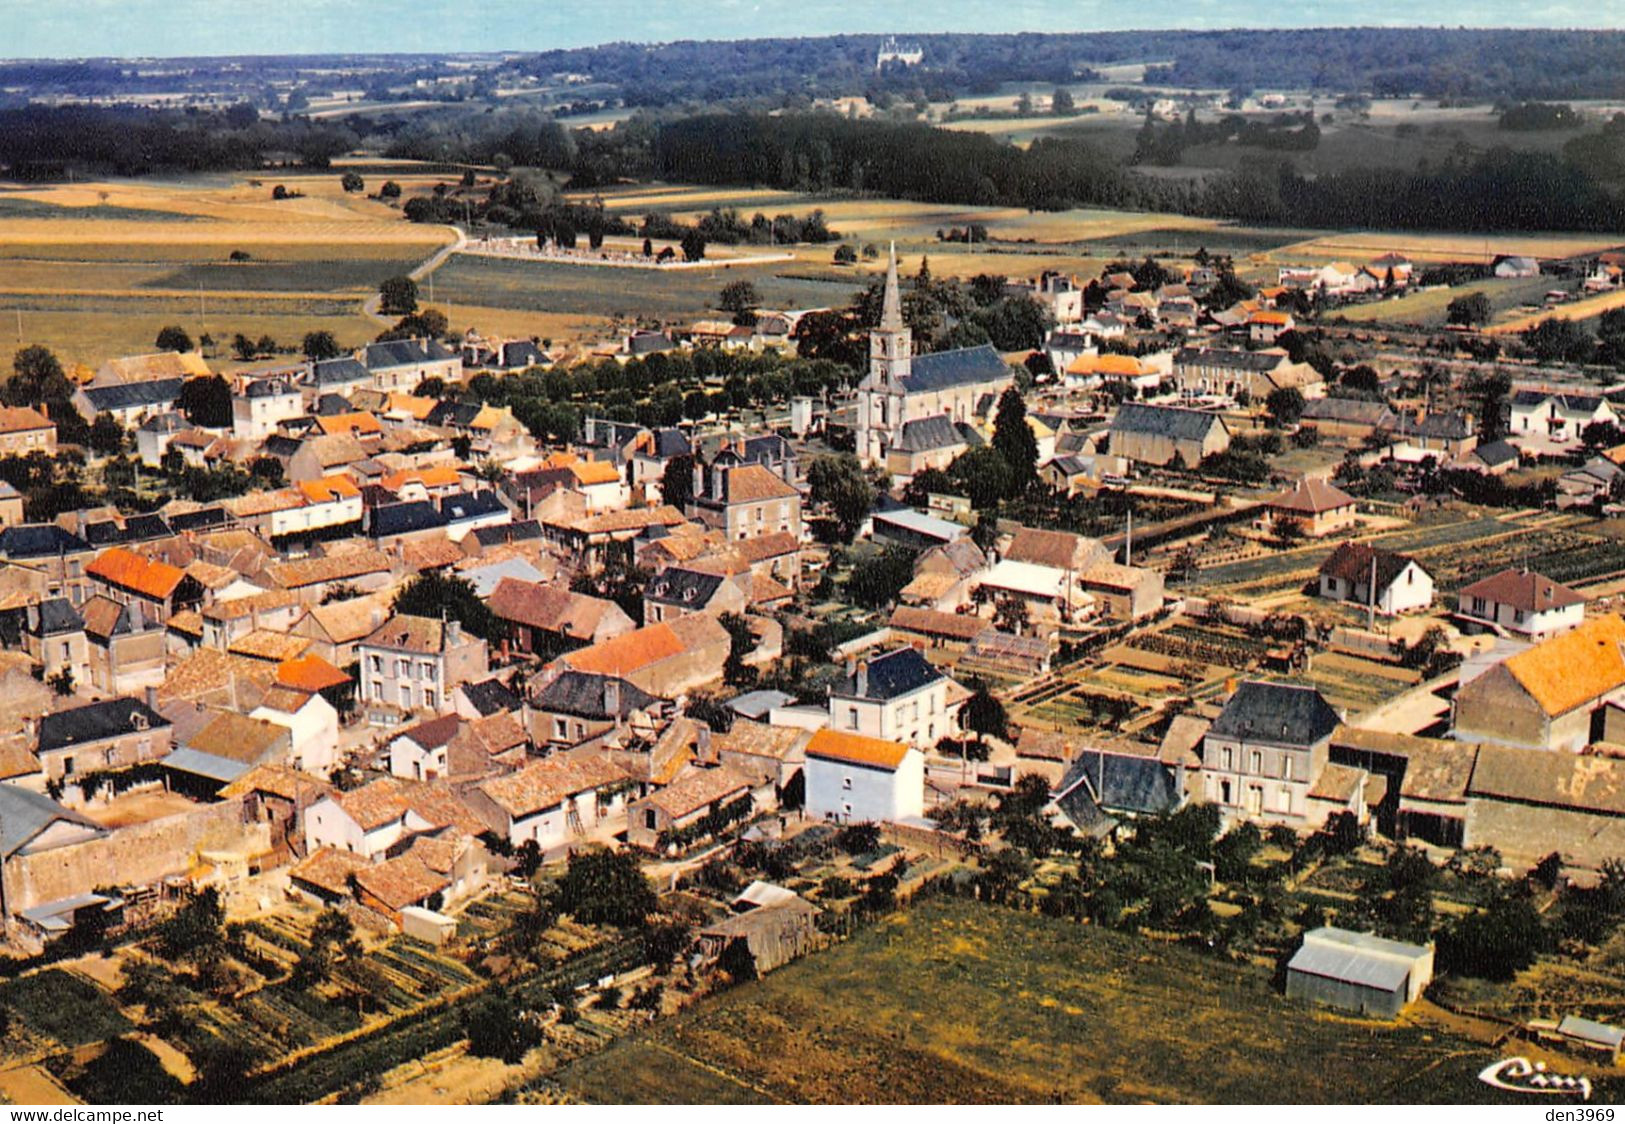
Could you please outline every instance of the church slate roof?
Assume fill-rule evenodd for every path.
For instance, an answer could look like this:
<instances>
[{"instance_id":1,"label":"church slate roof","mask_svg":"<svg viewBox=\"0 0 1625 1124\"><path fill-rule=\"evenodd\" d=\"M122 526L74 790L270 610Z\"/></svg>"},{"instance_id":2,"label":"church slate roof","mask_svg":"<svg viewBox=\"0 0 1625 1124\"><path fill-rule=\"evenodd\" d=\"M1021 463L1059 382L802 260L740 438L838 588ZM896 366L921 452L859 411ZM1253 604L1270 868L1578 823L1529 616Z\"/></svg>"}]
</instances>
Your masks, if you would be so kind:
<instances>
[{"instance_id":1,"label":"church slate roof","mask_svg":"<svg viewBox=\"0 0 1625 1124\"><path fill-rule=\"evenodd\" d=\"M990 343L977 346L914 356L911 361L910 372L898 379L908 393L921 393L986 383L1012 377L1010 370Z\"/></svg>"}]
</instances>

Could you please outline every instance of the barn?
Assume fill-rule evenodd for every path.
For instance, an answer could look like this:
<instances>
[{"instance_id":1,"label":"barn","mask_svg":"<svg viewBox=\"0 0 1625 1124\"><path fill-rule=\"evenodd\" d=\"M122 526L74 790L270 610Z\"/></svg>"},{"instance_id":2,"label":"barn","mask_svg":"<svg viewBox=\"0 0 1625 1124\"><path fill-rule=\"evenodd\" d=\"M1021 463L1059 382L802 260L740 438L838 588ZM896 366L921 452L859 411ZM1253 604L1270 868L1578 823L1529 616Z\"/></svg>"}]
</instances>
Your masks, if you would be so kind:
<instances>
[{"instance_id":1,"label":"barn","mask_svg":"<svg viewBox=\"0 0 1625 1124\"><path fill-rule=\"evenodd\" d=\"M1287 965L1286 993L1289 998L1300 998L1360 1013L1392 1019L1421 994L1433 976L1434 946L1418 946L1328 926L1305 933L1302 944Z\"/></svg>"}]
</instances>

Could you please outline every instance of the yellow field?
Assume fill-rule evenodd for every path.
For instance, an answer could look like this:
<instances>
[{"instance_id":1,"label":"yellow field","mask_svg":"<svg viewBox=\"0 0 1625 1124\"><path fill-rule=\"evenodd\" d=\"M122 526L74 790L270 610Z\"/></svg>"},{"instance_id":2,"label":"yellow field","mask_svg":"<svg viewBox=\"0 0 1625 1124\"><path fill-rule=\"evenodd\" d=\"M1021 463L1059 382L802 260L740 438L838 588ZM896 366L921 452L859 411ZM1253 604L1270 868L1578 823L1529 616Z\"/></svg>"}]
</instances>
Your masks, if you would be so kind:
<instances>
[{"instance_id":1,"label":"yellow field","mask_svg":"<svg viewBox=\"0 0 1625 1124\"><path fill-rule=\"evenodd\" d=\"M1619 239L1605 235L1559 233L1528 235L1482 235L1408 232L1330 234L1280 248L1271 255L1275 260L1313 262L1343 259L1358 264L1389 252L1398 252L1418 261L1489 262L1498 255L1524 255L1539 258L1562 258L1600 251L1619 244Z\"/></svg>"},{"instance_id":2,"label":"yellow field","mask_svg":"<svg viewBox=\"0 0 1625 1124\"><path fill-rule=\"evenodd\" d=\"M1519 334L1546 319L1583 320L1600 316L1604 313L1619 308L1625 308L1625 290L1619 290L1560 305L1498 324L1485 330L1492 334Z\"/></svg>"},{"instance_id":3,"label":"yellow field","mask_svg":"<svg viewBox=\"0 0 1625 1124\"><path fill-rule=\"evenodd\" d=\"M197 337L206 332L223 341L238 332L293 343L310 330L330 329L348 346L374 337L379 328L360 308L382 277L410 269L456 237L450 228L412 224L384 203L342 192L337 171L319 175L267 173L263 178L202 177L187 183L109 181L40 187L0 186L0 333L9 341L20 333L22 343L42 343L66 362L96 366L110 356L150 350L159 327L176 322ZM277 183L304 194L303 198L273 201L270 193ZM430 178L394 176L408 189ZM238 251L250 256L246 262L229 260Z\"/></svg>"}]
</instances>

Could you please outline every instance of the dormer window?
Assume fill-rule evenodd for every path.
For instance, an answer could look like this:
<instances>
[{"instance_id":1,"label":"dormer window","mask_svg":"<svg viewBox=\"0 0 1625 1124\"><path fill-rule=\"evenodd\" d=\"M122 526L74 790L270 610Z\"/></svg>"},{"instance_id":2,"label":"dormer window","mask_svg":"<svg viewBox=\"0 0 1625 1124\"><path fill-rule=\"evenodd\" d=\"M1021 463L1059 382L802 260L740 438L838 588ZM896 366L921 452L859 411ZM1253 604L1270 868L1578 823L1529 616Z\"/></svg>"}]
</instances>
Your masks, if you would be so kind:
<instances>
[{"instance_id":1,"label":"dormer window","mask_svg":"<svg viewBox=\"0 0 1625 1124\"><path fill-rule=\"evenodd\" d=\"M148 729L149 725L147 717L138 711L131 714L131 723L133 728L138 731L144 731Z\"/></svg>"}]
</instances>

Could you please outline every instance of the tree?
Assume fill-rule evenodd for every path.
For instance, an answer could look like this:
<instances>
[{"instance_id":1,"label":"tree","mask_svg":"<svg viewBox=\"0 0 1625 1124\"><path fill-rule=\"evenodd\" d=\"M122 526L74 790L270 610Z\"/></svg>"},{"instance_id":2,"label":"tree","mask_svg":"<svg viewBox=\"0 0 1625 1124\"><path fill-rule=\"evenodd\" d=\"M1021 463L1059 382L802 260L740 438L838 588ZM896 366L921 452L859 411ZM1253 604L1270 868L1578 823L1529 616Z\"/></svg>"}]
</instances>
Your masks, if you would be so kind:
<instances>
[{"instance_id":1,"label":"tree","mask_svg":"<svg viewBox=\"0 0 1625 1124\"><path fill-rule=\"evenodd\" d=\"M121 453L126 448L127 436L124 428L111 413L98 413L90 426L89 444L93 451L109 456Z\"/></svg>"},{"instance_id":2,"label":"tree","mask_svg":"<svg viewBox=\"0 0 1625 1124\"><path fill-rule=\"evenodd\" d=\"M570 854L565 874L556 885L553 902L557 910L587 924L606 924L624 928L640 925L656 907L656 896L636 856L629 852L615 852L604 850L589 850Z\"/></svg>"},{"instance_id":3,"label":"tree","mask_svg":"<svg viewBox=\"0 0 1625 1124\"><path fill-rule=\"evenodd\" d=\"M482 998L470 1007L464 1017L464 1030L469 1042L468 1051L472 1056L496 1058L510 1065L519 1063L528 1051L543 1040L541 1027L520 1015L506 995L499 993Z\"/></svg>"},{"instance_id":4,"label":"tree","mask_svg":"<svg viewBox=\"0 0 1625 1124\"><path fill-rule=\"evenodd\" d=\"M811 498L814 503L828 507L836 522L842 542L851 542L858 529L873 507L875 500L875 490L856 457L844 453L820 456L814 460L808 471L808 480Z\"/></svg>"},{"instance_id":5,"label":"tree","mask_svg":"<svg viewBox=\"0 0 1625 1124\"><path fill-rule=\"evenodd\" d=\"M302 354L308 359L317 361L338 358L342 351L333 333L325 329L305 333L301 346Z\"/></svg>"},{"instance_id":6,"label":"tree","mask_svg":"<svg viewBox=\"0 0 1625 1124\"><path fill-rule=\"evenodd\" d=\"M984 743L989 736L1005 740L1009 739L1009 725L1007 713L1002 703L990 692L985 684L978 683L975 691L965 703L961 718L965 728L977 734L979 742Z\"/></svg>"},{"instance_id":7,"label":"tree","mask_svg":"<svg viewBox=\"0 0 1625 1124\"><path fill-rule=\"evenodd\" d=\"M160 351L168 351L182 353L194 350L194 342L188 333L180 326L170 325L161 329L156 338L155 345Z\"/></svg>"},{"instance_id":8,"label":"tree","mask_svg":"<svg viewBox=\"0 0 1625 1124\"><path fill-rule=\"evenodd\" d=\"M400 185L396 182L391 180L384 183L379 190L379 197L386 200L392 200L397 199L401 196L402 192Z\"/></svg>"},{"instance_id":9,"label":"tree","mask_svg":"<svg viewBox=\"0 0 1625 1124\"><path fill-rule=\"evenodd\" d=\"M419 381L412 391L413 396L440 398L445 396L447 390L444 380L437 376L429 376Z\"/></svg>"},{"instance_id":10,"label":"tree","mask_svg":"<svg viewBox=\"0 0 1625 1124\"><path fill-rule=\"evenodd\" d=\"M1437 937L1438 966L1442 971L1491 980L1509 980L1533 962L1536 956L1546 945L1546 935L1540 915L1525 896L1505 896L1491 903L1487 909L1464 917Z\"/></svg>"},{"instance_id":11,"label":"tree","mask_svg":"<svg viewBox=\"0 0 1625 1124\"><path fill-rule=\"evenodd\" d=\"M1026 628L1030 621L1028 605L1025 599L1013 596L1007 596L997 599L993 620L995 628L1008 633L1019 634Z\"/></svg>"},{"instance_id":12,"label":"tree","mask_svg":"<svg viewBox=\"0 0 1625 1124\"><path fill-rule=\"evenodd\" d=\"M65 403L72 397L73 388L55 355L43 346L33 345L19 349L14 356L12 377L5 385L2 397L7 405L21 405L36 406L42 403Z\"/></svg>"},{"instance_id":13,"label":"tree","mask_svg":"<svg viewBox=\"0 0 1625 1124\"><path fill-rule=\"evenodd\" d=\"M467 579L433 570L423 570L402 586L393 603L394 612L434 619L457 620L471 634L494 642L498 637L499 623Z\"/></svg>"},{"instance_id":14,"label":"tree","mask_svg":"<svg viewBox=\"0 0 1625 1124\"><path fill-rule=\"evenodd\" d=\"M1051 106L1052 113L1056 115L1068 115L1076 112L1076 105L1072 93L1067 87L1057 86L1052 97Z\"/></svg>"},{"instance_id":15,"label":"tree","mask_svg":"<svg viewBox=\"0 0 1625 1124\"><path fill-rule=\"evenodd\" d=\"M1014 386L1006 389L999 399L995 415L992 448L999 453L1010 473L1007 495L1013 497L1024 493L1037 479L1038 448L1036 439L1027 421L1024 400Z\"/></svg>"},{"instance_id":16,"label":"tree","mask_svg":"<svg viewBox=\"0 0 1625 1124\"><path fill-rule=\"evenodd\" d=\"M1272 390L1266 398L1266 406L1271 416L1279 425L1291 425L1296 423L1301 416L1305 406L1305 400L1301 391L1294 387L1279 387Z\"/></svg>"},{"instance_id":17,"label":"tree","mask_svg":"<svg viewBox=\"0 0 1625 1124\"><path fill-rule=\"evenodd\" d=\"M347 193L362 192L366 186L361 175L352 170L344 173L341 177L341 187Z\"/></svg>"},{"instance_id":18,"label":"tree","mask_svg":"<svg viewBox=\"0 0 1625 1124\"><path fill-rule=\"evenodd\" d=\"M690 262L696 262L704 260L707 240L705 236L697 229L690 228L684 231L679 243L683 254L684 260Z\"/></svg>"},{"instance_id":19,"label":"tree","mask_svg":"<svg viewBox=\"0 0 1625 1124\"><path fill-rule=\"evenodd\" d=\"M999 450L995 447L980 446L960 455L948 468L948 475L953 480L956 491L968 497L974 509L982 511L995 507L1001 500L1017 493L1015 484L1016 476Z\"/></svg>"},{"instance_id":20,"label":"tree","mask_svg":"<svg viewBox=\"0 0 1625 1124\"><path fill-rule=\"evenodd\" d=\"M842 244L834 250L833 260L835 264L842 265L855 264L858 259L858 252L849 244Z\"/></svg>"},{"instance_id":21,"label":"tree","mask_svg":"<svg viewBox=\"0 0 1625 1124\"><path fill-rule=\"evenodd\" d=\"M1464 296L1454 297L1445 308L1445 319L1450 323L1459 323L1470 327L1490 322L1490 316L1495 310L1490 305L1490 299L1481 292L1470 292Z\"/></svg>"},{"instance_id":22,"label":"tree","mask_svg":"<svg viewBox=\"0 0 1625 1124\"><path fill-rule=\"evenodd\" d=\"M719 308L733 315L736 324L747 325L755 322L754 311L760 304L760 298L754 285L748 280L741 279L730 283L722 288L719 298Z\"/></svg>"},{"instance_id":23,"label":"tree","mask_svg":"<svg viewBox=\"0 0 1625 1124\"><path fill-rule=\"evenodd\" d=\"M230 387L224 378L218 375L190 378L184 382L177 398L177 406L190 422L197 426L209 428L229 427L232 423L232 397Z\"/></svg>"},{"instance_id":24,"label":"tree","mask_svg":"<svg viewBox=\"0 0 1625 1124\"><path fill-rule=\"evenodd\" d=\"M863 559L854 566L847 588L848 595L854 603L867 608L882 608L894 602L913 576L913 555L905 549L893 546L878 555Z\"/></svg>"},{"instance_id":25,"label":"tree","mask_svg":"<svg viewBox=\"0 0 1625 1124\"><path fill-rule=\"evenodd\" d=\"M680 511L686 511L693 498L695 461L691 454L679 454L668 461L661 479L661 491L662 503L676 508Z\"/></svg>"},{"instance_id":26,"label":"tree","mask_svg":"<svg viewBox=\"0 0 1625 1124\"><path fill-rule=\"evenodd\" d=\"M232 343L233 352L238 359L245 362L254 359L257 353L255 341L251 339L244 334L239 332L234 335Z\"/></svg>"},{"instance_id":27,"label":"tree","mask_svg":"<svg viewBox=\"0 0 1625 1124\"><path fill-rule=\"evenodd\" d=\"M405 315L417 311L418 286L411 278L403 275L398 275L386 279L378 286L381 297L380 311L386 315Z\"/></svg>"},{"instance_id":28,"label":"tree","mask_svg":"<svg viewBox=\"0 0 1625 1124\"><path fill-rule=\"evenodd\" d=\"M755 686L759 673L756 668L745 665L745 658L758 646L758 640L747 618L735 613L723 613L717 620L730 635L730 648L724 664L724 681L730 687L747 690Z\"/></svg>"}]
</instances>

